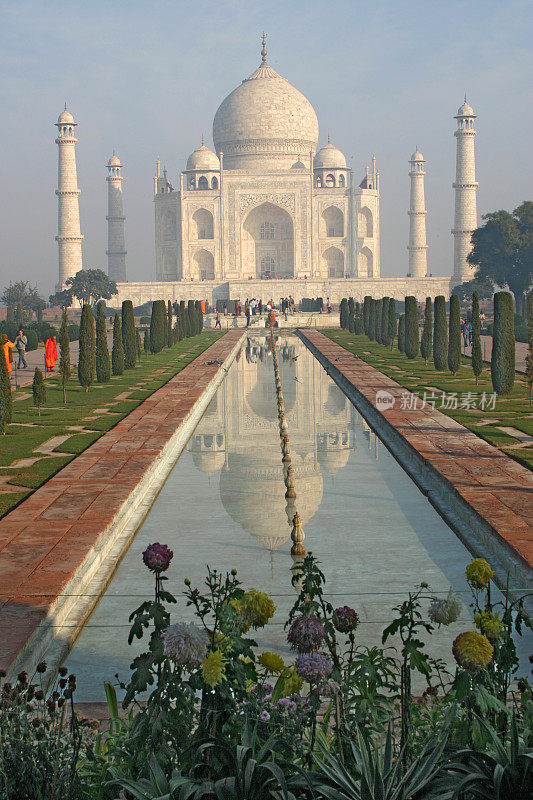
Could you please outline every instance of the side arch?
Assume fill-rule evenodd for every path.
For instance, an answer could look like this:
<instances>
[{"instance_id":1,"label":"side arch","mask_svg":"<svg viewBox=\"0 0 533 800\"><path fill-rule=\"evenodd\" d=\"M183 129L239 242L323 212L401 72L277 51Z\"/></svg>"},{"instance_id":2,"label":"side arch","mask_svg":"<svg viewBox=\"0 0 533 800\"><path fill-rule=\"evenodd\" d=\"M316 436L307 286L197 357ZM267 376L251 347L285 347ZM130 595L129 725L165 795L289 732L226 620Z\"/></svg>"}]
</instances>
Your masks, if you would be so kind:
<instances>
[{"instance_id":1,"label":"side arch","mask_svg":"<svg viewBox=\"0 0 533 800\"><path fill-rule=\"evenodd\" d=\"M337 247L330 247L324 251L322 256L323 266L323 271L327 273L328 277L333 278L340 278L344 277L344 253Z\"/></svg>"},{"instance_id":2,"label":"side arch","mask_svg":"<svg viewBox=\"0 0 533 800\"><path fill-rule=\"evenodd\" d=\"M195 280L214 280L215 276L214 271L214 258L212 253L204 249L200 249L193 254L191 274Z\"/></svg>"},{"instance_id":3,"label":"side arch","mask_svg":"<svg viewBox=\"0 0 533 800\"><path fill-rule=\"evenodd\" d=\"M358 254L358 277L373 277L373 253L368 247L364 247Z\"/></svg>"},{"instance_id":4,"label":"side arch","mask_svg":"<svg viewBox=\"0 0 533 800\"><path fill-rule=\"evenodd\" d=\"M192 216L192 229L196 239L214 239L214 228L213 215L207 209L201 208L194 212Z\"/></svg>"},{"instance_id":5,"label":"side arch","mask_svg":"<svg viewBox=\"0 0 533 800\"><path fill-rule=\"evenodd\" d=\"M373 217L372 213L368 207L363 207L359 210L358 219L358 229L359 237L368 238L373 238Z\"/></svg>"},{"instance_id":6,"label":"side arch","mask_svg":"<svg viewBox=\"0 0 533 800\"><path fill-rule=\"evenodd\" d=\"M337 206L330 206L323 210L321 217L321 238L342 237L344 236L344 214Z\"/></svg>"}]
</instances>

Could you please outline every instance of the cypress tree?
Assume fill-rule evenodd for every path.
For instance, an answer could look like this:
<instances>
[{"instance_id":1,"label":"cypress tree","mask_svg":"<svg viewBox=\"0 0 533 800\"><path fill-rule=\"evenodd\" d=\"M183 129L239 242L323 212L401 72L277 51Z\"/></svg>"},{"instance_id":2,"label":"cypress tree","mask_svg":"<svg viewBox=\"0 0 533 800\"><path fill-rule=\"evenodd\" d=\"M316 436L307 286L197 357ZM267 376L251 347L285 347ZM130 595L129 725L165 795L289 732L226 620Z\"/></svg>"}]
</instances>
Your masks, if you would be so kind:
<instances>
[{"instance_id":1,"label":"cypress tree","mask_svg":"<svg viewBox=\"0 0 533 800\"><path fill-rule=\"evenodd\" d=\"M526 356L526 381L528 388L529 405L532 406L533 384L533 293L530 293L528 300L528 350Z\"/></svg>"},{"instance_id":2,"label":"cypress tree","mask_svg":"<svg viewBox=\"0 0 533 800\"><path fill-rule=\"evenodd\" d=\"M124 369L131 369L135 367L136 361L136 348L135 325L133 305L131 300L125 300L122 304L122 339L124 355Z\"/></svg>"},{"instance_id":3,"label":"cypress tree","mask_svg":"<svg viewBox=\"0 0 533 800\"><path fill-rule=\"evenodd\" d=\"M434 305L434 324L433 347L433 358L435 369L439 371L446 371L447 361L447 330L446 307L445 297L441 295L435 298Z\"/></svg>"},{"instance_id":4,"label":"cypress tree","mask_svg":"<svg viewBox=\"0 0 533 800\"><path fill-rule=\"evenodd\" d=\"M196 332L196 327L194 308L194 302L191 300L189 300L187 306L188 314L189 336L195 336L197 331Z\"/></svg>"},{"instance_id":5,"label":"cypress tree","mask_svg":"<svg viewBox=\"0 0 533 800\"><path fill-rule=\"evenodd\" d=\"M396 313L395 298L389 298L388 309L388 337L391 349L393 348L397 333L397 322Z\"/></svg>"},{"instance_id":6,"label":"cypress tree","mask_svg":"<svg viewBox=\"0 0 533 800\"><path fill-rule=\"evenodd\" d=\"M97 307L96 330L96 373L97 381L101 383L109 382L111 375L111 367L107 341L106 325L103 305L100 301Z\"/></svg>"},{"instance_id":7,"label":"cypress tree","mask_svg":"<svg viewBox=\"0 0 533 800\"><path fill-rule=\"evenodd\" d=\"M12 405L11 384L3 349L0 350L0 431L5 436L6 427L12 422Z\"/></svg>"},{"instance_id":8,"label":"cypress tree","mask_svg":"<svg viewBox=\"0 0 533 800\"><path fill-rule=\"evenodd\" d=\"M419 330L418 325L417 302L415 296L409 296L405 298L404 347L405 353L409 359L413 359L417 357L419 352Z\"/></svg>"},{"instance_id":9,"label":"cypress tree","mask_svg":"<svg viewBox=\"0 0 533 800\"><path fill-rule=\"evenodd\" d=\"M124 368L124 353L121 328L121 320L118 314L115 314L114 320L113 331L112 358L112 372L115 376L123 374Z\"/></svg>"},{"instance_id":10,"label":"cypress tree","mask_svg":"<svg viewBox=\"0 0 533 800\"><path fill-rule=\"evenodd\" d=\"M461 362L461 338L460 303L458 295L452 294L450 298L449 330L448 347L448 367L452 374L456 375Z\"/></svg>"},{"instance_id":11,"label":"cypress tree","mask_svg":"<svg viewBox=\"0 0 533 800\"><path fill-rule=\"evenodd\" d=\"M398 350L403 353L405 350L405 314L401 314L399 318L398 327L398 331L397 340Z\"/></svg>"},{"instance_id":12,"label":"cypress tree","mask_svg":"<svg viewBox=\"0 0 533 800\"><path fill-rule=\"evenodd\" d=\"M150 340L148 328L144 330L143 345L144 350L146 357L150 351Z\"/></svg>"},{"instance_id":13,"label":"cypress tree","mask_svg":"<svg viewBox=\"0 0 533 800\"><path fill-rule=\"evenodd\" d=\"M346 329L348 321L348 302L346 298L342 298L340 305L340 325L341 329Z\"/></svg>"},{"instance_id":14,"label":"cypress tree","mask_svg":"<svg viewBox=\"0 0 533 800\"><path fill-rule=\"evenodd\" d=\"M355 308L355 323L354 330L355 334L359 335L363 333L363 307L361 303L357 302Z\"/></svg>"},{"instance_id":15,"label":"cypress tree","mask_svg":"<svg viewBox=\"0 0 533 800\"><path fill-rule=\"evenodd\" d=\"M363 327L365 335L369 336L370 324L370 320L371 296L365 296L363 303Z\"/></svg>"},{"instance_id":16,"label":"cypress tree","mask_svg":"<svg viewBox=\"0 0 533 800\"><path fill-rule=\"evenodd\" d=\"M68 316L67 309L65 306L62 313L62 321L59 333L60 360L59 365L60 380L63 394L63 401L66 405L66 386L71 374L70 347L70 342L68 332Z\"/></svg>"},{"instance_id":17,"label":"cypress tree","mask_svg":"<svg viewBox=\"0 0 533 800\"><path fill-rule=\"evenodd\" d=\"M382 333L381 328L382 320L383 300L381 299L376 300L375 319L375 340L381 344L382 338Z\"/></svg>"},{"instance_id":18,"label":"cypress tree","mask_svg":"<svg viewBox=\"0 0 533 800\"><path fill-rule=\"evenodd\" d=\"M79 343L78 376L79 382L86 392L95 380L95 322L92 307L88 304L84 303L80 320Z\"/></svg>"},{"instance_id":19,"label":"cypress tree","mask_svg":"<svg viewBox=\"0 0 533 800\"><path fill-rule=\"evenodd\" d=\"M482 372L483 368L483 364L480 334L479 296L477 291L474 291L472 299L472 350L471 355L472 369L476 380L476 384L478 383L478 379Z\"/></svg>"},{"instance_id":20,"label":"cypress tree","mask_svg":"<svg viewBox=\"0 0 533 800\"><path fill-rule=\"evenodd\" d=\"M348 329L351 334L355 333L355 315L354 311L349 311L348 316Z\"/></svg>"},{"instance_id":21,"label":"cypress tree","mask_svg":"<svg viewBox=\"0 0 533 800\"><path fill-rule=\"evenodd\" d=\"M353 313L355 317L355 302L353 297L349 297L348 300L348 314Z\"/></svg>"},{"instance_id":22,"label":"cypress tree","mask_svg":"<svg viewBox=\"0 0 533 800\"><path fill-rule=\"evenodd\" d=\"M508 292L497 292L494 296L494 310L493 343L491 361L491 372L493 387L498 396L508 394L513 388L515 376L515 343L513 302L512 295Z\"/></svg>"},{"instance_id":23,"label":"cypress tree","mask_svg":"<svg viewBox=\"0 0 533 800\"><path fill-rule=\"evenodd\" d=\"M38 410L38 416L40 416L41 407L46 400L46 388L43 373L39 368L35 368L34 376L32 384L33 404Z\"/></svg>"},{"instance_id":24,"label":"cypress tree","mask_svg":"<svg viewBox=\"0 0 533 800\"><path fill-rule=\"evenodd\" d=\"M430 297L426 297L423 332L420 349L421 349L421 354L425 361L426 367L428 364L428 360L431 355L432 351L433 325L433 316L432 301Z\"/></svg>"},{"instance_id":25,"label":"cypress tree","mask_svg":"<svg viewBox=\"0 0 533 800\"><path fill-rule=\"evenodd\" d=\"M196 300L195 304L197 323L197 334L201 333L203 329L203 314L200 300Z\"/></svg>"},{"instance_id":26,"label":"cypress tree","mask_svg":"<svg viewBox=\"0 0 533 800\"><path fill-rule=\"evenodd\" d=\"M142 346L140 333L138 329L136 329L136 352L137 358L140 362L141 358Z\"/></svg>"},{"instance_id":27,"label":"cypress tree","mask_svg":"<svg viewBox=\"0 0 533 800\"><path fill-rule=\"evenodd\" d=\"M173 313L172 304L170 300L168 300L167 305L167 345L170 349L173 343Z\"/></svg>"},{"instance_id":28,"label":"cypress tree","mask_svg":"<svg viewBox=\"0 0 533 800\"><path fill-rule=\"evenodd\" d=\"M173 327L173 333L172 338L173 344L176 344L179 340L179 326L178 319L176 319L176 320Z\"/></svg>"},{"instance_id":29,"label":"cypress tree","mask_svg":"<svg viewBox=\"0 0 533 800\"><path fill-rule=\"evenodd\" d=\"M163 349L167 342L166 329L166 322L167 320L165 304L163 300L155 300L152 305L152 310L150 326L150 348L152 353L159 353Z\"/></svg>"},{"instance_id":30,"label":"cypress tree","mask_svg":"<svg viewBox=\"0 0 533 800\"><path fill-rule=\"evenodd\" d=\"M375 333L376 325L375 327L376 309L376 303L375 299L371 298L370 300L369 313L368 337L371 341L375 340Z\"/></svg>"},{"instance_id":31,"label":"cypress tree","mask_svg":"<svg viewBox=\"0 0 533 800\"><path fill-rule=\"evenodd\" d=\"M388 332L388 312L390 297L384 297L382 303L381 331L381 343L386 346L388 346L390 342Z\"/></svg>"},{"instance_id":32,"label":"cypress tree","mask_svg":"<svg viewBox=\"0 0 533 800\"><path fill-rule=\"evenodd\" d=\"M177 337L177 341L181 341L183 338L182 322L181 313L181 308L179 304L177 304L176 313L176 319Z\"/></svg>"}]
</instances>

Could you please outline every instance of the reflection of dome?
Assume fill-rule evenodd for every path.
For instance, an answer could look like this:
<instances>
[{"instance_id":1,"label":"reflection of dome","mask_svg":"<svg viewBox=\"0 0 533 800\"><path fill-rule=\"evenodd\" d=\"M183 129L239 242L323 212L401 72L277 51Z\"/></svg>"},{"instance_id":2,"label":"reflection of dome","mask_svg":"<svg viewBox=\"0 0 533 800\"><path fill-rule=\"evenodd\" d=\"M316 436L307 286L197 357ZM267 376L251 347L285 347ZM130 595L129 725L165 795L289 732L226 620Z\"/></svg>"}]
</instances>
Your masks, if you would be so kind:
<instances>
[{"instance_id":1,"label":"reflection of dome","mask_svg":"<svg viewBox=\"0 0 533 800\"><path fill-rule=\"evenodd\" d=\"M318 451L318 462L322 468L326 470L332 476L338 473L341 469L345 467L348 462L350 454L350 450L348 448L340 450Z\"/></svg>"},{"instance_id":2,"label":"reflection of dome","mask_svg":"<svg viewBox=\"0 0 533 800\"><path fill-rule=\"evenodd\" d=\"M195 170L216 171L220 170L220 163L216 154L203 144L199 148L194 151L189 157L187 161L187 170Z\"/></svg>"},{"instance_id":3,"label":"reflection of dome","mask_svg":"<svg viewBox=\"0 0 533 800\"><path fill-rule=\"evenodd\" d=\"M274 425L277 405L277 397L274 379L271 378L272 370L270 358L266 363L258 364L258 379L251 389L245 395L246 401L253 413L270 420ZM283 390L285 412L289 413L293 409L296 399L297 389L300 385L294 379L296 372L296 365L285 362L279 362L279 369ZM265 369L269 372L268 379L264 381L259 371Z\"/></svg>"},{"instance_id":4,"label":"reflection of dome","mask_svg":"<svg viewBox=\"0 0 533 800\"><path fill-rule=\"evenodd\" d=\"M324 405L324 409L330 415L335 416L345 411L347 403L347 398L337 385L330 382L328 386L327 400Z\"/></svg>"},{"instance_id":5,"label":"reflection of dome","mask_svg":"<svg viewBox=\"0 0 533 800\"><path fill-rule=\"evenodd\" d=\"M225 451L203 452L193 452L192 456L195 466L205 474L209 476L216 474L224 465L225 459Z\"/></svg>"},{"instance_id":6,"label":"reflection of dome","mask_svg":"<svg viewBox=\"0 0 533 800\"><path fill-rule=\"evenodd\" d=\"M329 141L325 146L320 149L315 158L314 163L314 168L339 168L346 169L346 158L342 152L332 144Z\"/></svg>"},{"instance_id":7,"label":"reflection of dome","mask_svg":"<svg viewBox=\"0 0 533 800\"><path fill-rule=\"evenodd\" d=\"M289 168L300 153L315 152L318 139L318 123L315 111L306 97L267 64L265 50L262 63L256 71L224 99L216 113L213 124L213 138L217 152L223 151L225 160L234 159L229 168L250 165L259 157L269 156L271 160L276 159L282 168Z\"/></svg>"}]
</instances>

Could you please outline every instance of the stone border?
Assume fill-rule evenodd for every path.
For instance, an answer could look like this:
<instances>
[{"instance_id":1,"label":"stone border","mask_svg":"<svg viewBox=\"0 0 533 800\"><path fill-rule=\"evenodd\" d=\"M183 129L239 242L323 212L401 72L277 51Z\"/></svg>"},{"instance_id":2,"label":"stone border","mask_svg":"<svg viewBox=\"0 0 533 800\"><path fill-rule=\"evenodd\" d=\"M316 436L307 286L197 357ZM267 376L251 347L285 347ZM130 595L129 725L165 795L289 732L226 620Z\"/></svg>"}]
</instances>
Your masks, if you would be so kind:
<instances>
[{"instance_id":1,"label":"stone border","mask_svg":"<svg viewBox=\"0 0 533 800\"><path fill-rule=\"evenodd\" d=\"M469 437L473 437L477 444L481 442L485 456L507 459L515 475L524 478L525 491L529 492L529 528L505 505L501 503L501 527L488 520L489 514L483 512L483 496L477 509L462 495L461 490L466 494L465 487L431 463L431 453L424 453L399 430L398 423L386 417L365 394L362 386L358 388L349 373L363 367L365 373L375 381L371 392L375 396L377 386L397 395L409 391L322 334L314 331L299 331L298 335L336 383L357 408L410 477L463 542L476 556L489 558L494 569L498 584L505 588L508 572L514 584L522 588L532 586L533 566L524 547L521 553L515 547L506 525L506 518L515 518L521 540L531 547L533 543L533 477L530 472L459 424L434 409L426 412L441 427L444 450L447 445L444 434L452 431L461 436L467 451ZM495 487L489 483L483 485L483 473L480 473L477 488L480 495L490 493ZM335 348L345 364L337 366L323 350L335 353ZM449 458L452 464L458 456L450 453ZM519 489L510 485L507 490Z\"/></svg>"},{"instance_id":2,"label":"stone border","mask_svg":"<svg viewBox=\"0 0 533 800\"><path fill-rule=\"evenodd\" d=\"M191 398L190 408L131 489L123 491L120 506L108 524L99 525L100 517L91 520L91 514L81 513L76 520L70 520L72 547L76 549L76 523L82 521L92 534L85 553L68 579L54 596L37 594L36 600L49 602L28 604L26 618L23 611L19 614L28 629L28 635L9 664L0 658L0 664L12 677L23 669L32 674L37 663L46 655L49 671L54 671L77 637L110 581L122 557L128 549L140 526L241 347L245 336L241 331L232 331L215 342L122 420L118 424L51 479L61 480L62 474L84 456L90 459L92 465L98 467L99 457L91 458L91 451L100 451L102 460L106 452L104 439L109 436L116 444L121 438L113 434L122 426L127 433L130 418L137 415L146 426L146 416L142 415L143 408L147 403L151 408L182 380L186 388L194 368L198 372L198 358L210 358L215 362L211 365L209 380L205 382L204 369L196 382L203 389L198 399ZM13 523L14 512L18 512L20 529L28 525L29 519L24 517L24 506L38 493L47 488L49 482L0 521L0 531ZM6 591L0 611L0 627L10 627L2 624L11 600L31 598L34 594L10 596ZM223 361L214 359L223 345L230 349ZM142 444L135 455L143 456ZM151 460L151 452L146 452L146 461ZM8 632L0 632L1 637L9 636ZM38 613L39 605L45 607Z\"/></svg>"}]
</instances>

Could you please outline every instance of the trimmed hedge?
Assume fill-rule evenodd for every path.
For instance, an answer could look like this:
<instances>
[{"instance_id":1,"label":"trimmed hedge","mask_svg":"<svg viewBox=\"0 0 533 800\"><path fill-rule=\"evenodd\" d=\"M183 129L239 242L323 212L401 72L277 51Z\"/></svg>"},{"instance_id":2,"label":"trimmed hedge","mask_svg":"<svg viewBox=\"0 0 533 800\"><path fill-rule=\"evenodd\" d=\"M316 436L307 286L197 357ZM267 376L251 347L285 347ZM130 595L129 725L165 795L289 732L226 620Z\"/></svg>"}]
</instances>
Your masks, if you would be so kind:
<instances>
[{"instance_id":1,"label":"trimmed hedge","mask_svg":"<svg viewBox=\"0 0 533 800\"><path fill-rule=\"evenodd\" d=\"M493 343L491 361L491 372L493 387L497 395L506 395L512 390L515 378L515 345L513 299L511 293L502 291L494 294L494 310Z\"/></svg>"},{"instance_id":2,"label":"trimmed hedge","mask_svg":"<svg viewBox=\"0 0 533 800\"><path fill-rule=\"evenodd\" d=\"M418 323L417 302L415 296L409 296L405 298L405 319L404 323L405 327L404 337L405 335L404 347L405 353L408 359L414 359L418 356L419 350L419 334Z\"/></svg>"},{"instance_id":3,"label":"trimmed hedge","mask_svg":"<svg viewBox=\"0 0 533 800\"><path fill-rule=\"evenodd\" d=\"M448 347L448 368L453 375L456 375L461 362L461 337L460 304L459 297L453 293L450 298L449 330Z\"/></svg>"},{"instance_id":4,"label":"trimmed hedge","mask_svg":"<svg viewBox=\"0 0 533 800\"><path fill-rule=\"evenodd\" d=\"M446 303L444 296L440 295L435 298L434 305L434 323L433 346L433 358L435 369L439 371L446 371L447 363L447 345L448 347L447 334Z\"/></svg>"}]
</instances>

